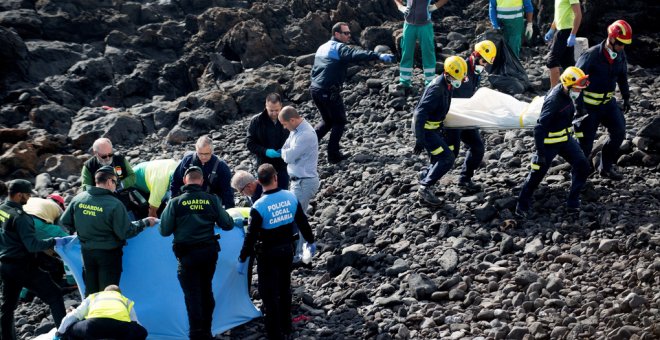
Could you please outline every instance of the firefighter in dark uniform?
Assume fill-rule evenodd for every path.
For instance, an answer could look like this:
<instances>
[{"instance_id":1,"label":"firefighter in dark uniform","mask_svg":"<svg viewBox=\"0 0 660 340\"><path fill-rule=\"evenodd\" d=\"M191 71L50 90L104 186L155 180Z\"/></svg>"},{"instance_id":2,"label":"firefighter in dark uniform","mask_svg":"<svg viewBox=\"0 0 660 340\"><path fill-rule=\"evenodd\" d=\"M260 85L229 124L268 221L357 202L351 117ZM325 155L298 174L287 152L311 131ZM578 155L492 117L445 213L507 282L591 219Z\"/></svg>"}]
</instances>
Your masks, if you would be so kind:
<instances>
[{"instance_id":1,"label":"firefighter in dark uniform","mask_svg":"<svg viewBox=\"0 0 660 340\"><path fill-rule=\"evenodd\" d=\"M167 236L174 234L173 245L173 250L179 264L178 269L178 278L184 294L190 329L189 334L190 339L212 339L211 327L212 323L212 316L215 305L212 288L212 282L220 249L218 241L219 236L215 234L214 228L216 224L224 230L230 230L234 226L234 221L224 209L218 196L206 192L202 187L204 176L201 167L192 166L185 170L183 179L184 185L181 189L182 194L170 200L163 212L160 227L160 235Z\"/></svg>"},{"instance_id":2,"label":"firefighter in dark uniform","mask_svg":"<svg viewBox=\"0 0 660 340\"><path fill-rule=\"evenodd\" d=\"M295 223L309 245L310 253L314 253L316 249L313 234L305 213L293 193L278 188L276 170L271 164L264 164L258 168L258 179L264 190L263 196L254 203L250 212L250 220L244 243L237 264L237 271L241 274L245 274L247 263L246 259L256 253L257 259L257 271L259 278L258 290L263 301L263 311L265 315L265 323L268 339L284 339L292 333L291 316L291 280L292 262L294 253L293 224Z\"/></svg>"},{"instance_id":3,"label":"firefighter in dark uniform","mask_svg":"<svg viewBox=\"0 0 660 340\"><path fill-rule=\"evenodd\" d=\"M467 148L465 159L461 171L458 185L469 190L474 191L480 190L480 186L472 182L472 176L481 163L485 150L484 144L480 135L479 129L474 128L470 129L445 129L445 134L449 148L458 157L461 141L466 144ZM469 57L467 61L468 68L467 75L468 81L461 86L453 91L452 98L471 98L478 89L480 80L480 75L487 64L492 64L495 58L497 52L495 44L489 40L485 40L475 44L474 52Z\"/></svg>"},{"instance_id":4,"label":"firefighter in dark uniform","mask_svg":"<svg viewBox=\"0 0 660 340\"><path fill-rule=\"evenodd\" d=\"M603 147L600 163L596 165L601 176L615 180L620 180L624 177L612 166L617 160L620 146L625 138L625 119L613 95L617 84L623 98L623 110L626 114L630 109L630 95L627 74L627 59L624 49L625 45L630 44L632 37L632 30L629 24L623 20L617 20L608 27L608 38L600 44L592 47L580 56L576 66L589 75L591 84L583 91L583 95L578 101L578 114L587 114L576 128L581 147L586 157L590 156L598 127L601 123L606 127L609 133L609 137Z\"/></svg>"},{"instance_id":5,"label":"firefighter in dark uniform","mask_svg":"<svg viewBox=\"0 0 660 340\"><path fill-rule=\"evenodd\" d=\"M583 71L576 67L570 66L560 76L560 83L549 91L544 100L538 122L534 129L534 134L536 153L532 158L531 171L522 187L516 208L516 214L520 217L524 218L528 216L531 206L532 195L549 169L552 161L558 154L572 165L572 179L567 201L567 209L576 210L580 208L580 192L585 184L589 171L589 166L586 158L573 135L572 123L575 111L575 102L583 89L587 87L589 82L588 77Z\"/></svg>"},{"instance_id":6,"label":"firefighter in dark uniform","mask_svg":"<svg viewBox=\"0 0 660 340\"><path fill-rule=\"evenodd\" d=\"M104 166L95 171L95 186L75 196L61 218L61 223L77 233L81 246L81 250L84 267L85 296L95 293L112 284L119 285L122 271L122 265L123 247L127 239L136 236L147 226L153 226L158 219L151 217L132 222L129 220L126 208L113 194L117 187L117 176L113 168L109 166Z\"/></svg>"},{"instance_id":7,"label":"firefighter in dark uniform","mask_svg":"<svg viewBox=\"0 0 660 340\"><path fill-rule=\"evenodd\" d=\"M30 182L18 179L8 183L8 198L0 207L0 270L2 301L0 307L0 339L6 340L16 339L14 320L14 312L17 306L21 289L25 287L32 291L49 306L55 324L59 326L66 313L64 304L60 289L47 273L38 268L36 253L52 248L56 245L62 246L69 241L65 238L51 238L43 240L36 238L34 223L31 217L24 212L22 206L26 204L31 194L32 188Z\"/></svg>"},{"instance_id":8,"label":"firefighter in dark uniform","mask_svg":"<svg viewBox=\"0 0 660 340\"><path fill-rule=\"evenodd\" d=\"M420 154L425 148L429 155L431 162L430 168L420 172L420 186L418 191L419 199L424 203L432 205L439 205L443 202L436 197L432 187L440 178L450 170L456 158L449 148L442 131L442 123L449 110L453 90L459 87L466 80L467 64L463 58L456 56L450 56L445 60L443 74L435 78L426 88L414 112L413 119L413 127L415 138L414 154Z\"/></svg>"}]
</instances>

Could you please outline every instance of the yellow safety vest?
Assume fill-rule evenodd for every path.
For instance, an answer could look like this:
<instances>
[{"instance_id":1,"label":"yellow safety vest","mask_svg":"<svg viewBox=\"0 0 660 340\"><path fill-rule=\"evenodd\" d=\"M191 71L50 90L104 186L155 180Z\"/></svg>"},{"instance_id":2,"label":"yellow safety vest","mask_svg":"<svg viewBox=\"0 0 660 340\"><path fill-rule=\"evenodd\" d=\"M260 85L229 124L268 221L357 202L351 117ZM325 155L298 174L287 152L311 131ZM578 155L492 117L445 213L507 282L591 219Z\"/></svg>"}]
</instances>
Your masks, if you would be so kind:
<instances>
[{"instance_id":1,"label":"yellow safety vest","mask_svg":"<svg viewBox=\"0 0 660 340\"><path fill-rule=\"evenodd\" d=\"M497 0L497 19L513 19L523 17L523 0Z\"/></svg>"},{"instance_id":2,"label":"yellow safety vest","mask_svg":"<svg viewBox=\"0 0 660 340\"><path fill-rule=\"evenodd\" d=\"M130 312L133 308L134 302L123 296L119 292L113 291L105 291L96 293L89 296L90 301L89 310L84 319L97 318L111 318L119 321L130 322Z\"/></svg>"},{"instance_id":3,"label":"yellow safety vest","mask_svg":"<svg viewBox=\"0 0 660 340\"><path fill-rule=\"evenodd\" d=\"M593 92L587 91L583 91L583 97L584 103L591 105L599 105L604 104L609 102L614 94L614 92L600 93Z\"/></svg>"},{"instance_id":4,"label":"yellow safety vest","mask_svg":"<svg viewBox=\"0 0 660 340\"><path fill-rule=\"evenodd\" d=\"M544 144L552 144L564 142L568 141L568 138L569 134L573 133L573 129L572 127L568 127L559 131L553 132L549 132L548 134L548 138L544 138Z\"/></svg>"}]
</instances>

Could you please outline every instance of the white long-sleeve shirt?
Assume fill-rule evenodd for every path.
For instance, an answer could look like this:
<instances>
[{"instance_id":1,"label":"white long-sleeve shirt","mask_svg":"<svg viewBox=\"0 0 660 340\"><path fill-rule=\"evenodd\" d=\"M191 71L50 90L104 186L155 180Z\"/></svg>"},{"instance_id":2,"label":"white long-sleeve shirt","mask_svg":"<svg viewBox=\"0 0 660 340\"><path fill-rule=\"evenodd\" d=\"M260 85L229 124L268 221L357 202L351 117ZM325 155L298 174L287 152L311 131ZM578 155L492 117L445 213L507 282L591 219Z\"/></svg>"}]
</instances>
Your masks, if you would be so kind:
<instances>
[{"instance_id":1,"label":"white long-sleeve shirt","mask_svg":"<svg viewBox=\"0 0 660 340\"><path fill-rule=\"evenodd\" d=\"M290 133L281 150L282 159L287 163L287 171L290 177L309 178L318 177L317 167L319 150L318 145L318 140L315 129L304 119L295 130Z\"/></svg>"}]
</instances>

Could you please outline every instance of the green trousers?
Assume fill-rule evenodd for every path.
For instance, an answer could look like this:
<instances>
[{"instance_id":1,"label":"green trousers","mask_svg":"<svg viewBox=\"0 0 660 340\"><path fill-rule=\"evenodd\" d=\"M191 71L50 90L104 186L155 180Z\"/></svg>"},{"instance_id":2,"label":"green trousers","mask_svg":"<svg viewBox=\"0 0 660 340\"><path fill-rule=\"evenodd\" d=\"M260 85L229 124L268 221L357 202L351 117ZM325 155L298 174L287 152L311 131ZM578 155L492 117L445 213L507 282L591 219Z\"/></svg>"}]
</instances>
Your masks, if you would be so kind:
<instances>
[{"instance_id":1,"label":"green trousers","mask_svg":"<svg viewBox=\"0 0 660 340\"><path fill-rule=\"evenodd\" d=\"M502 29L505 42L510 46L517 58L519 56L520 48L521 48L523 32L525 23L523 22L525 21L523 17L520 17L512 19L499 19L500 26Z\"/></svg>"},{"instance_id":2,"label":"green trousers","mask_svg":"<svg viewBox=\"0 0 660 340\"><path fill-rule=\"evenodd\" d=\"M411 86L411 81L413 73L414 53L417 40L421 45L423 70L424 70L425 84L429 83L435 78L436 62L434 35L432 21L424 25L411 25L404 22L403 35L401 42L401 58L399 70L400 72L400 83L406 86Z\"/></svg>"}]
</instances>

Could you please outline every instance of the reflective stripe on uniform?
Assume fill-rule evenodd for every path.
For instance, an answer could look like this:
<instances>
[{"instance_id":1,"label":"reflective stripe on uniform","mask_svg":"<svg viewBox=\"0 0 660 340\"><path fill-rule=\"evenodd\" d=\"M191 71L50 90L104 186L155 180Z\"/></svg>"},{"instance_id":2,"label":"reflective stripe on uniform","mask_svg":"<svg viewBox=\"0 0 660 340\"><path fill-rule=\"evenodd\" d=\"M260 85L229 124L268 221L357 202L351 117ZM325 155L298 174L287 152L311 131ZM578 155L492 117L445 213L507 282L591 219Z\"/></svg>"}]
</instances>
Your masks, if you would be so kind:
<instances>
[{"instance_id":1,"label":"reflective stripe on uniform","mask_svg":"<svg viewBox=\"0 0 660 340\"><path fill-rule=\"evenodd\" d=\"M408 80L412 78L412 77L413 76L409 75L400 74L400 79L403 79Z\"/></svg>"},{"instance_id":2,"label":"reflective stripe on uniform","mask_svg":"<svg viewBox=\"0 0 660 340\"><path fill-rule=\"evenodd\" d=\"M548 137L555 137L562 136L566 134L566 129L561 130L556 132L550 132L548 133Z\"/></svg>"},{"instance_id":3,"label":"reflective stripe on uniform","mask_svg":"<svg viewBox=\"0 0 660 340\"><path fill-rule=\"evenodd\" d=\"M597 93L588 91L583 91L583 97L584 103L592 105L599 105L607 103L610 101L614 93L614 92L601 93Z\"/></svg>"},{"instance_id":4,"label":"reflective stripe on uniform","mask_svg":"<svg viewBox=\"0 0 660 340\"><path fill-rule=\"evenodd\" d=\"M540 168L541 167L537 164L533 163L531 163L531 169L534 170L539 170Z\"/></svg>"},{"instance_id":5,"label":"reflective stripe on uniform","mask_svg":"<svg viewBox=\"0 0 660 340\"><path fill-rule=\"evenodd\" d=\"M423 69L424 73L431 73L435 74L436 69L434 68L425 68Z\"/></svg>"},{"instance_id":6,"label":"reflective stripe on uniform","mask_svg":"<svg viewBox=\"0 0 660 340\"><path fill-rule=\"evenodd\" d=\"M449 149L453 151L455 149L454 145L449 145L449 147L448 145Z\"/></svg>"},{"instance_id":7,"label":"reflective stripe on uniform","mask_svg":"<svg viewBox=\"0 0 660 340\"><path fill-rule=\"evenodd\" d=\"M440 126L442 122L440 121L426 121L424 128L427 129L431 130L438 129Z\"/></svg>"},{"instance_id":8,"label":"reflective stripe on uniform","mask_svg":"<svg viewBox=\"0 0 660 340\"><path fill-rule=\"evenodd\" d=\"M574 135L576 138L580 138L584 137L583 132L575 132Z\"/></svg>"},{"instance_id":9,"label":"reflective stripe on uniform","mask_svg":"<svg viewBox=\"0 0 660 340\"><path fill-rule=\"evenodd\" d=\"M557 143L564 142L568 141L568 136L565 135L565 136L554 138L545 138L544 140L544 144L553 144Z\"/></svg>"},{"instance_id":10,"label":"reflective stripe on uniform","mask_svg":"<svg viewBox=\"0 0 660 340\"><path fill-rule=\"evenodd\" d=\"M444 150L442 146L441 146L436 149L431 151L432 156L433 155L437 155L443 152Z\"/></svg>"},{"instance_id":11,"label":"reflective stripe on uniform","mask_svg":"<svg viewBox=\"0 0 660 340\"><path fill-rule=\"evenodd\" d=\"M412 72L413 70L413 68L409 68L401 67L398 69L402 72Z\"/></svg>"},{"instance_id":12,"label":"reflective stripe on uniform","mask_svg":"<svg viewBox=\"0 0 660 340\"><path fill-rule=\"evenodd\" d=\"M523 17L523 13L521 10L521 12L514 14L500 14L498 11L497 18L500 19L513 19L521 17Z\"/></svg>"}]
</instances>

